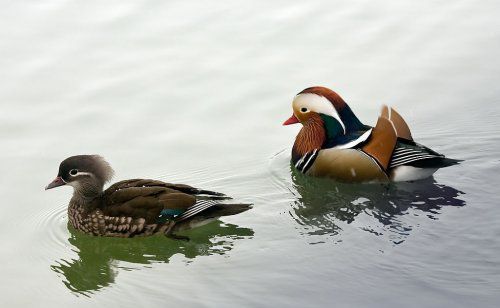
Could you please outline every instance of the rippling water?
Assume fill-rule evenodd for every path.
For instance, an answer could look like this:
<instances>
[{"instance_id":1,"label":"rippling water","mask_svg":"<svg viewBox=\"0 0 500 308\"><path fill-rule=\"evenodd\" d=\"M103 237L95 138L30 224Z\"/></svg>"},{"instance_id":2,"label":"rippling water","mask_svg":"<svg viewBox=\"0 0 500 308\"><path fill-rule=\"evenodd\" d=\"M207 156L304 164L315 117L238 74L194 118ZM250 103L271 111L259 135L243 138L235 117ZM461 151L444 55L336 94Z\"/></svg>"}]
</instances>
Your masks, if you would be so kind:
<instances>
[{"instance_id":1,"label":"rippling water","mask_svg":"<svg viewBox=\"0 0 500 308\"><path fill-rule=\"evenodd\" d=\"M500 79L500 4L495 1L384 1L322 1L312 2L274 1L164 2L41 1L5 3L0 11L0 130L1 150L0 271L3 281L0 293L1 307L105 306L111 306L308 307L497 307L500 300L500 199L498 195L500 164L500 94L498 86ZM440 170L432 179L416 183L348 185L322 179L312 179L293 172L289 162L291 145L299 128L280 126L290 114L293 94L310 85L325 85L337 91L365 123L374 125L381 103L392 104L408 121L416 140L450 157L466 160L461 165ZM72 191L66 187L46 192L42 188L55 176L59 162L68 156L96 152L108 158L116 172L115 180L144 176L224 192L241 201L255 203L252 210L187 232L189 243L160 237L129 239L96 238L83 235L67 226L66 206Z\"/></svg>"}]
</instances>

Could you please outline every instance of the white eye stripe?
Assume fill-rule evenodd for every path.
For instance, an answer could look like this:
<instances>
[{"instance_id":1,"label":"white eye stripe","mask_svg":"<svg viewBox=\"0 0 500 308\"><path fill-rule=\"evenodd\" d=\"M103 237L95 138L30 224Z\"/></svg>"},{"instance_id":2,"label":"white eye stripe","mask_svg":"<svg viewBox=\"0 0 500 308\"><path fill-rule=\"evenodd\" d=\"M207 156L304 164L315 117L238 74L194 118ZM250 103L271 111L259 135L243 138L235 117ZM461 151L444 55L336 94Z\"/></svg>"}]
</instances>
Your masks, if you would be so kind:
<instances>
[{"instance_id":1,"label":"white eye stripe","mask_svg":"<svg viewBox=\"0 0 500 308\"><path fill-rule=\"evenodd\" d=\"M88 172L83 172L79 171L78 174L79 175L86 175L93 176L93 174Z\"/></svg>"},{"instance_id":2,"label":"white eye stripe","mask_svg":"<svg viewBox=\"0 0 500 308\"><path fill-rule=\"evenodd\" d=\"M93 176L93 174L88 172L84 172L76 170L77 172L74 174L72 174L72 171L75 169L71 170L69 174L74 177L75 176L84 175Z\"/></svg>"},{"instance_id":3,"label":"white eye stripe","mask_svg":"<svg viewBox=\"0 0 500 308\"><path fill-rule=\"evenodd\" d=\"M331 102L326 98L322 96L316 94L310 93L303 93L296 96L293 102L293 106L300 111L304 108L308 108L308 111L312 111L330 116L334 118L339 122L342 127L345 135L346 131L346 128L337 111Z\"/></svg>"}]
</instances>

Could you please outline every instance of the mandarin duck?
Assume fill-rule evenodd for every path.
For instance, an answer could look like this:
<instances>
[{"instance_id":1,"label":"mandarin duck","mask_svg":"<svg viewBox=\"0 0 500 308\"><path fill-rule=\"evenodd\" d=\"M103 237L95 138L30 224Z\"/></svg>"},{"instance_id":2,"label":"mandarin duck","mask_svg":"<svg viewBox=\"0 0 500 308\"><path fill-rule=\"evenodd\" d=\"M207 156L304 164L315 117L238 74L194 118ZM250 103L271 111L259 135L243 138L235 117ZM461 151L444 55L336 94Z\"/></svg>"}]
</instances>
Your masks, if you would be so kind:
<instances>
[{"instance_id":1,"label":"mandarin duck","mask_svg":"<svg viewBox=\"0 0 500 308\"><path fill-rule=\"evenodd\" d=\"M402 116L392 108L383 105L381 113L375 126L364 125L356 116L348 105L336 92L324 87L310 87L297 94L292 102L293 114L283 125L299 123L303 125L297 136L292 149L291 161L297 170L307 175L321 177L327 177L344 182L406 181L413 181L429 177L440 168L457 164L461 161L448 158L414 141L409 128Z\"/></svg>"},{"instance_id":2,"label":"mandarin duck","mask_svg":"<svg viewBox=\"0 0 500 308\"><path fill-rule=\"evenodd\" d=\"M251 208L251 204L232 204L224 203L224 199L230 199L223 194L207 190L203 190L182 184L173 184L151 179L131 179L118 182L103 191L104 184L112 178L114 172L110 165L100 155L76 155L68 158L61 162L57 176L51 183L46 186L46 190L65 185L73 186L73 194L68 207L68 219L71 226L78 230L91 235L117 237L123 237L146 236L156 234L164 234L171 238L184 239L189 238L175 235L174 232L185 230L200 226L224 216L234 215L245 211Z\"/></svg>"}]
</instances>

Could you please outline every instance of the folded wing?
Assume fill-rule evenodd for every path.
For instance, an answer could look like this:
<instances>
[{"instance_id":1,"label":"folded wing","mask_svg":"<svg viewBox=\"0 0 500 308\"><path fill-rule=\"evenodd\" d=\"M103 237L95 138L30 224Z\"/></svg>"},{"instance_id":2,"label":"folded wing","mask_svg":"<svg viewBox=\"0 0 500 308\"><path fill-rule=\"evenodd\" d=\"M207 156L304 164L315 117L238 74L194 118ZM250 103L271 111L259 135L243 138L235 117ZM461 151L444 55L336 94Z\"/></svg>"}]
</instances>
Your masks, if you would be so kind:
<instances>
[{"instance_id":1,"label":"folded wing","mask_svg":"<svg viewBox=\"0 0 500 308\"><path fill-rule=\"evenodd\" d=\"M145 179L135 179L118 182L114 184L104 192L103 204L101 209L105 215L110 216L119 217L123 216L135 218L144 218L148 224L156 223L163 218L176 219L183 214L184 219L197 214L220 202L219 200L226 197L222 194L210 191L202 190L187 185L166 183L161 181ZM214 198L218 200L203 200L203 199Z\"/></svg>"}]
</instances>

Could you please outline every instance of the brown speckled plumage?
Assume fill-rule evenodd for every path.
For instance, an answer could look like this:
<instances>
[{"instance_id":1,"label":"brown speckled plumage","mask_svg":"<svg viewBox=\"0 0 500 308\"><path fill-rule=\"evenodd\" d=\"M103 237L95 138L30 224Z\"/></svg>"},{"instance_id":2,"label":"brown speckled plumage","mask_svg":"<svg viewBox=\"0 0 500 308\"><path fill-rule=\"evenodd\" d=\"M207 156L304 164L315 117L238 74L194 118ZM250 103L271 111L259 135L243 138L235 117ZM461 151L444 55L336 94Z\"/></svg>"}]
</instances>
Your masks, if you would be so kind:
<instances>
[{"instance_id":1,"label":"brown speckled plumage","mask_svg":"<svg viewBox=\"0 0 500 308\"><path fill-rule=\"evenodd\" d=\"M69 158L61 163L58 176L46 189L64 185L70 185L74 187L74 193L68 207L68 220L72 227L85 233L97 236L123 237L146 236L161 233L171 236L173 232L191 228L222 216L232 215L248 210L251 206L247 204L231 204L223 203L223 199L230 199L222 194L206 190L202 190L183 184L173 184L151 179L134 179L117 182L102 192L102 187L109 178L102 176L111 174L111 168L100 156L79 155ZM100 170L100 168L109 168L110 170Z\"/></svg>"},{"instance_id":2,"label":"brown speckled plumage","mask_svg":"<svg viewBox=\"0 0 500 308\"><path fill-rule=\"evenodd\" d=\"M68 207L68 220L72 227L85 233L100 236L125 237L130 237L140 235L153 235L159 226L155 223L147 223L143 217L137 218L126 215L122 215L118 212L113 216L105 215L106 209L102 209L102 200L99 198L88 204L83 203L79 198L72 198Z\"/></svg>"}]
</instances>

